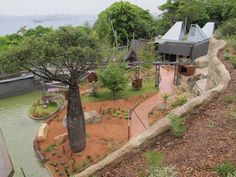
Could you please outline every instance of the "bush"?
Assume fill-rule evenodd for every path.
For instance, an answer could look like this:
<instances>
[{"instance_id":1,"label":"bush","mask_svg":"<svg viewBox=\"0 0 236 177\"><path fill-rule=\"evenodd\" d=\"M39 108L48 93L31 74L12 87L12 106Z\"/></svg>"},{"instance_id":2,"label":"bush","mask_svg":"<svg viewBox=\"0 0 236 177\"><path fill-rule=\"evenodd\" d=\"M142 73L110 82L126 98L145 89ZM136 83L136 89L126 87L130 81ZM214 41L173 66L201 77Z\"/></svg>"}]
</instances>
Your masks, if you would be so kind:
<instances>
[{"instance_id":1,"label":"bush","mask_svg":"<svg viewBox=\"0 0 236 177\"><path fill-rule=\"evenodd\" d=\"M228 177L233 176L231 177L236 176L236 169L234 165L231 161L227 161L225 162L220 164L214 168L214 171L219 175L223 177Z\"/></svg>"},{"instance_id":2,"label":"bush","mask_svg":"<svg viewBox=\"0 0 236 177\"><path fill-rule=\"evenodd\" d=\"M164 155L158 152L149 151L144 154L146 159L148 163L148 177L176 177L177 175L175 168L175 167L170 166L164 167L162 166L162 162L164 159Z\"/></svg>"},{"instance_id":3,"label":"bush","mask_svg":"<svg viewBox=\"0 0 236 177\"><path fill-rule=\"evenodd\" d=\"M232 19L230 20L229 20L225 22L221 25L219 29L221 34L224 36L227 36L236 35L236 24L235 26L236 22L236 19Z\"/></svg>"},{"instance_id":4,"label":"bush","mask_svg":"<svg viewBox=\"0 0 236 177\"><path fill-rule=\"evenodd\" d=\"M183 96L179 97L177 97L172 104L173 107L175 108L181 106L187 102L188 101L187 97Z\"/></svg>"},{"instance_id":5,"label":"bush","mask_svg":"<svg viewBox=\"0 0 236 177\"><path fill-rule=\"evenodd\" d=\"M236 69L236 57L230 57L230 61L234 68Z\"/></svg>"},{"instance_id":6,"label":"bush","mask_svg":"<svg viewBox=\"0 0 236 177\"><path fill-rule=\"evenodd\" d=\"M235 119L236 117L236 109L235 104L230 104L227 112L227 116L232 119Z\"/></svg>"},{"instance_id":7,"label":"bush","mask_svg":"<svg viewBox=\"0 0 236 177\"><path fill-rule=\"evenodd\" d=\"M225 98L226 101L231 104L234 103L235 103L236 99L236 95L234 94L230 94L232 95L226 95Z\"/></svg>"},{"instance_id":8,"label":"bush","mask_svg":"<svg viewBox=\"0 0 236 177\"><path fill-rule=\"evenodd\" d=\"M166 166L168 167L157 168L152 171L152 173L150 173L148 177L176 177L177 175L177 173L175 167L171 166Z\"/></svg>"},{"instance_id":9,"label":"bush","mask_svg":"<svg viewBox=\"0 0 236 177\"><path fill-rule=\"evenodd\" d=\"M169 114L169 118L171 123L171 133L177 137L179 137L183 136L184 133L186 129L184 125L183 126L184 122L184 119L181 117L175 114L171 114L170 116Z\"/></svg>"}]
</instances>

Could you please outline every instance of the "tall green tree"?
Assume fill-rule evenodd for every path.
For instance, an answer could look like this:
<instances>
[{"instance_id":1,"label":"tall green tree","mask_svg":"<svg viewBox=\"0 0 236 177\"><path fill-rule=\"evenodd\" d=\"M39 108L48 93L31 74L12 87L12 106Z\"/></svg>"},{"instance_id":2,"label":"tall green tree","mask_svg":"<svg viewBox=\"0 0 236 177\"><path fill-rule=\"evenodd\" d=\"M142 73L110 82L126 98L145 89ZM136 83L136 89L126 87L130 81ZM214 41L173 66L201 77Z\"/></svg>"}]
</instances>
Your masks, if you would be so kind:
<instances>
[{"instance_id":1,"label":"tall green tree","mask_svg":"<svg viewBox=\"0 0 236 177\"><path fill-rule=\"evenodd\" d=\"M160 35L158 34L162 35L166 33L170 27L177 21L176 14L177 16L177 12L179 5L179 0L174 1L172 0L167 0L166 3L165 3L158 7L162 12L161 17L157 22L157 34Z\"/></svg>"},{"instance_id":2,"label":"tall green tree","mask_svg":"<svg viewBox=\"0 0 236 177\"><path fill-rule=\"evenodd\" d=\"M117 93L121 92L123 90L127 87L127 79L125 76L125 69L123 65L115 64L111 64L105 69L100 71L99 74L99 79L103 86L107 87L111 91L113 95L113 99L115 100L117 95Z\"/></svg>"},{"instance_id":3,"label":"tall green tree","mask_svg":"<svg viewBox=\"0 0 236 177\"><path fill-rule=\"evenodd\" d=\"M226 0L204 0L206 1L202 1L202 6L206 7L207 13L209 17L209 20L214 22L218 25L222 22L223 18L223 13L225 5L224 1Z\"/></svg>"},{"instance_id":4,"label":"tall green tree","mask_svg":"<svg viewBox=\"0 0 236 177\"><path fill-rule=\"evenodd\" d=\"M27 29L24 27L23 27L16 33L4 36L0 36L0 53L4 51L9 47L13 45L17 45L23 40L27 37L31 36L35 36L39 37L45 34L52 32L52 28L42 27L43 26L39 26L34 29ZM16 66L15 67L13 63L12 65L4 65L6 66L0 65L0 74L4 73L5 75L8 71L8 74L11 74L16 73L22 70L20 67ZM1 64L1 60L0 62Z\"/></svg>"},{"instance_id":5,"label":"tall green tree","mask_svg":"<svg viewBox=\"0 0 236 177\"><path fill-rule=\"evenodd\" d=\"M128 2L121 1L113 4L108 8L104 11L100 13L96 22L94 26L95 33L99 39L106 43L110 45L127 45L127 40L131 40L134 36L134 38L144 38L148 39L154 36L155 26L155 22L151 14L147 11L139 7Z\"/></svg>"},{"instance_id":6,"label":"tall green tree","mask_svg":"<svg viewBox=\"0 0 236 177\"><path fill-rule=\"evenodd\" d=\"M70 147L73 152L80 152L86 147L85 123L83 110L79 91L78 78L87 70L90 65L93 65L97 57L97 44L95 40L85 28L61 27L59 29L39 37L35 36L26 37L20 44L11 47L0 55L0 59L5 61L4 65L14 64L28 70L38 76L47 80L53 81L51 80L59 81L69 86L68 94L67 117L67 127ZM52 71L56 69L57 73ZM59 73L63 74L63 76L58 74Z\"/></svg>"},{"instance_id":7,"label":"tall green tree","mask_svg":"<svg viewBox=\"0 0 236 177\"><path fill-rule=\"evenodd\" d=\"M206 25L204 24L210 20L208 19L210 19L205 6L203 6L200 0L181 0L177 11L177 16L176 14L177 19L183 21L186 19L187 19L187 27L190 27L191 24L195 24L195 23L200 25L201 26Z\"/></svg>"}]
</instances>

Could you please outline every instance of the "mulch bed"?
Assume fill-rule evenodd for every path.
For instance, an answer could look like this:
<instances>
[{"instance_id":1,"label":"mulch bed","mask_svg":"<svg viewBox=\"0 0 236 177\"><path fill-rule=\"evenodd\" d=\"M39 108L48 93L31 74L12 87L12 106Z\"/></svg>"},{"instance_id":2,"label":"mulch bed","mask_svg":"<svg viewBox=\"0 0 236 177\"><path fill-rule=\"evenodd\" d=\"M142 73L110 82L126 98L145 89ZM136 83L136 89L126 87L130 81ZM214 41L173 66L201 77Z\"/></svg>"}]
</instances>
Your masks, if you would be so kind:
<instances>
[{"instance_id":1,"label":"mulch bed","mask_svg":"<svg viewBox=\"0 0 236 177\"><path fill-rule=\"evenodd\" d=\"M224 60L224 63L226 67L230 72L232 79L229 86L226 91L204 108L202 108L187 118L186 123L186 127L187 129L183 137L179 138L175 138L170 132L166 132L156 138L142 149L140 152L131 155L115 168L111 169L106 168L95 176L112 177L139 177L142 171L147 167L146 162L143 156L144 152L149 151L156 151L161 152L165 155L164 165L172 165L176 167L180 177L213 177L217 176L213 170L216 165L227 160L231 160L236 165L236 120L228 118L227 113L229 104L225 98L228 95L232 94L232 92L236 93L236 70L234 70L229 62ZM218 57L222 58L222 52Z\"/></svg>"}]
</instances>

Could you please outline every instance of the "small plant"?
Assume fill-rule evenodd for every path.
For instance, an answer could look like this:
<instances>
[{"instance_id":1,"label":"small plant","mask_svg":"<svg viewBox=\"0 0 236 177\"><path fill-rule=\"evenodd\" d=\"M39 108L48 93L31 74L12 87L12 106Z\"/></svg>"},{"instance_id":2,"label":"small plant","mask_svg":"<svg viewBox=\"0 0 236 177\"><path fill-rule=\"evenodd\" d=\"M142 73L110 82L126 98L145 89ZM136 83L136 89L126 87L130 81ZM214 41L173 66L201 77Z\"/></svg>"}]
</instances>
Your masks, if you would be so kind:
<instances>
[{"instance_id":1,"label":"small plant","mask_svg":"<svg viewBox=\"0 0 236 177\"><path fill-rule=\"evenodd\" d=\"M230 57L230 61L234 68L235 70L236 66L236 57Z\"/></svg>"},{"instance_id":2,"label":"small plant","mask_svg":"<svg viewBox=\"0 0 236 177\"><path fill-rule=\"evenodd\" d=\"M207 128L214 128L214 123L211 123L207 125Z\"/></svg>"},{"instance_id":3,"label":"small plant","mask_svg":"<svg viewBox=\"0 0 236 177\"><path fill-rule=\"evenodd\" d=\"M162 160L163 162L164 158L163 154L162 154L158 152L149 151L144 154L146 159L148 163L148 177L176 177L177 175L175 168L175 167L170 166L164 167L162 164ZM147 176L144 174L143 174L143 175Z\"/></svg>"},{"instance_id":4,"label":"small plant","mask_svg":"<svg viewBox=\"0 0 236 177\"><path fill-rule=\"evenodd\" d=\"M228 103L235 103L236 99L236 95L227 95L226 94L225 99Z\"/></svg>"},{"instance_id":5,"label":"small plant","mask_svg":"<svg viewBox=\"0 0 236 177\"><path fill-rule=\"evenodd\" d=\"M236 108L234 104L230 104L227 112L227 116L232 119L235 119L236 117Z\"/></svg>"},{"instance_id":6,"label":"small plant","mask_svg":"<svg viewBox=\"0 0 236 177\"><path fill-rule=\"evenodd\" d=\"M162 162L164 159L163 153L162 155L160 152L149 151L144 154L144 155L148 163L149 167L156 168L160 167L162 166Z\"/></svg>"},{"instance_id":7,"label":"small plant","mask_svg":"<svg viewBox=\"0 0 236 177\"><path fill-rule=\"evenodd\" d=\"M177 97L172 104L172 105L174 108L184 105L188 100L186 96L180 96L182 97Z\"/></svg>"},{"instance_id":8,"label":"small plant","mask_svg":"<svg viewBox=\"0 0 236 177\"><path fill-rule=\"evenodd\" d=\"M167 108L167 101L170 96L168 93L165 93L161 95L162 98L164 102L164 106L166 110Z\"/></svg>"},{"instance_id":9,"label":"small plant","mask_svg":"<svg viewBox=\"0 0 236 177\"><path fill-rule=\"evenodd\" d=\"M93 162L93 159L91 155L87 155L86 158L89 160L87 161Z\"/></svg>"},{"instance_id":10,"label":"small plant","mask_svg":"<svg viewBox=\"0 0 236 177\"><path fill-rule=\"evenodd\" d=\"M52 144L50 145L46 148L43 150L46 152L51 152L56 148L56 144Z\"/></svg>"},{"instance_id":11,"label":"small plant","mask_svg":"<svg viewBox=\"0 0 236 177\"><path fill-rule=\"evenodd\" d=\"M226 48L224 51L224 55L223 55L226 60L229 60L230 58L230 53L229 55L230 51L229 48Z\"/></svg>"},{"instance_id":12,"label":"small plant","mask_svg":"<svg viewBox=\"0 0 236 177\"><path fill-rule=\"evenodd\" d=\"M227 161L225 162L224 162L218 165L214 168L214 171L219 175L223 177L231 177L229 176L233 177L236 176L236 169L233 163L231 162L233 161Z\"/></svg>"},{"instance_id":13,"label":"small plant","mask_svg":"<svg viewBox=\"0 0 236 177\"><path fill-rule=\"evenodd\" d=\"M170 114L169 117L171 124L171 133L177 137L179 137L183 136L184 133L186 129L184 125L184 119L181 117L175 114Z\"/></svg>"}]
</instances>

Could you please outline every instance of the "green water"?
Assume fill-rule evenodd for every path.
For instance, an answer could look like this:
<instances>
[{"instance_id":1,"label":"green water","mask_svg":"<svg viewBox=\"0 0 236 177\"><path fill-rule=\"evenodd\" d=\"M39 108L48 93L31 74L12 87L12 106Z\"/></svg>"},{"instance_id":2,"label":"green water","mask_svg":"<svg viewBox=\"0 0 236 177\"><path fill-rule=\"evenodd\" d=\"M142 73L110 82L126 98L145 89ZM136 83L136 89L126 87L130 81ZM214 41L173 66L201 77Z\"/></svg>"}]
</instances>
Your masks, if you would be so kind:
<instances>
[{"instance_id":1,"label":"green water","mask_svg":"<svg viewBox=\"0 0 236 177\"><path fill-rule=\"evenodd\" d=\"M8 150L12 160L15 171L14 177L24 177L20 169L21 167L24 170L26 177L50 177L50 176L46 169L41 166L34 152L32 143L36 135L38 130L41 123L40 121L36 121L31 119L27 117L28 107L39 98L41 94L40 92L33 92L28 94L20 96L0 100L0 128L2 129L3 135L5 139Z\"/></svg>"}]
</instances>

